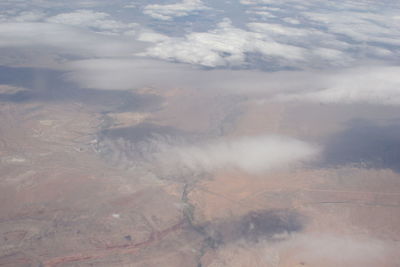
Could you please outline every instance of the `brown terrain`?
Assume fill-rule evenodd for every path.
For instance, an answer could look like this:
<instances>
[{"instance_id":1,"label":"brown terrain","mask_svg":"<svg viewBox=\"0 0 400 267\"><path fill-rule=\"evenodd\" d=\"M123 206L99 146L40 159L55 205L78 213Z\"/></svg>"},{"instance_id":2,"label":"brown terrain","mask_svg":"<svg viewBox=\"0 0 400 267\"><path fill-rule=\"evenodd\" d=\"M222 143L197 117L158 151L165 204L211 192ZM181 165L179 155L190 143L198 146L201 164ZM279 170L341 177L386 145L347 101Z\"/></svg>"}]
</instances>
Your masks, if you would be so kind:
<instances>
[{"instance_id":1,"label":"brown terrain","mask_svg":"<svg viewBox=\"0 0 400 267\"><path fill-rule=\"evenodd\" d=\"M79 103L0 102L0 266L41 266L45 267L66 266L190 266L198 267L225 266L269 266L274 267L319 266L400 266L400 174L390 169L373 169L349 166L318 168L303 166L288 170L276 170L256 175L237 170L221 170L191 177L163 178L146 169L118 164L126 158L104 156L99 133L110 130L117 134L126 133L143 123L172 128L182 133L193 133L208 136L229 136L252 135L268 132L293 135L311 140L324 140L326 134L340 131L342 118L347 111L332 112L329 107L314 107L320 111L313 113L298 106L286 106L282 104L253 104L252 100L241 100L239 96L210 96L196 91L175 90L162 93L143 90L142 94L159 94L164 100L159 110L152 112L115 111L105 114ZM330 127L314 127L324 120L324 115L334 113ZM299 109L313 114L300 121L292 119ZM358 109L353 114L363 114Z\"/></svg>"}]
</instances>

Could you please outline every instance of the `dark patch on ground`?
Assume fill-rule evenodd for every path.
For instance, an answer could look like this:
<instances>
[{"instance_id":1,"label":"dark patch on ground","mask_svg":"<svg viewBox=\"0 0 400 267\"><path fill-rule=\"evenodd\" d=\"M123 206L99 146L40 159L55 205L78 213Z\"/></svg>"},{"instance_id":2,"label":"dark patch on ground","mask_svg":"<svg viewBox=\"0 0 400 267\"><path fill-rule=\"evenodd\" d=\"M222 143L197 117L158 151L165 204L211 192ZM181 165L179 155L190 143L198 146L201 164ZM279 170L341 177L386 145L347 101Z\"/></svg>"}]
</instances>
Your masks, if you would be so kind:
<instances>
[{"instance_id":1,"label":"dark patch on ground","mask_svg":"<svg viewBox=\"0 0 400 267\"><path fill-rule=\"evenodd\" d=\"M141 123L132 127L110 128L102 130L98 135L98 142L95 149L109 162L124 168L137 167L139 166L147 168L151 168L154 173L163 173L163 169L158 165L153 163L156 161L155 155L161 151L166 146L175 144L182 142L194 141L198 138L201 138L198 135L186 132L173 127L158 125L150 123Z\"/></svg>"},{"instance_id":2,"label":"dark patch on ground","mask_svg":"<svg viewBox=\"0 0 400 267\"><path fill-rule=\"evenodd\" d=\"M263 211L251 212L242 217L218 222L212 222L200 227L201 232L206 236L205 240L212 249L223 244L230 243L242 240L255 243L265 240L272 241L278 241L287 238L291 233L301 231L304 227L305 222L304 217L295 211L291 210L267 210Z\"/></svg>"},{"instance_id":3,"label":"dark patch on ground","mask_svg":"<svg viewBox=\"0 0 400 267\"><path fill-rule=\"evenodd\" d=\"M372 168L383 169L388 168L400 173L400 124L379 125L363 120L357 120L351 122L346 130L331 137L325 145L323 152L322 165L325 167L334 167L342 165L360 165L367 168Z\"/></svg>"},{"instance_id":4,"label":"dark patch on ground","mask_svg":"<svg viewBox=\"0 0 400 267\"><path fill-rule=\"evenodd\" d=\"M17 102L37 101L46 102L57 102L68 101L80 103L94 107L99 111L105 112L132 111L152 111L158 109L161 105L163 100L160 96L153 95L137 94L131 91L113 90L99 90L95 89L79 88L74 84L64 80L64 72L47 69L35 68L12 67L0 66L0 84L4 84L26 88L27 90L11 94L9 93L0 94L0 101Z\"/></svg>"},{"instance_id":5,"label":"dark patch on ground","mask_svg":"<svg viewBox=\"0 0 400 267\"><path fill-rule=\"evenodd\" d=\"M149 123L141 123L131 127L126 127L106 129L100 133L101 138L118 139L124 139L131 142L140 142L156 138L160 136L182 136L186 135L186 133L173 127L167 126L158 125Z\"/></svg>"}]
</instances>

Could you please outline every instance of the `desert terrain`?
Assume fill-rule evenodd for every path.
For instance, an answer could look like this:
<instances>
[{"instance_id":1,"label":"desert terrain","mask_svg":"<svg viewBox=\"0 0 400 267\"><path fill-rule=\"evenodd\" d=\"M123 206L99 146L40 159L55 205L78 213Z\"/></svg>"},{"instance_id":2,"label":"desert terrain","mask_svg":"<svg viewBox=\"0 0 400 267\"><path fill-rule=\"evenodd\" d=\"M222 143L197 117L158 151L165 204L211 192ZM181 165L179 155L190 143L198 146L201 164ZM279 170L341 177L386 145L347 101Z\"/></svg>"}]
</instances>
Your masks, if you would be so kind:
<instances>
[{"instance_id":1,"label":"desert terrain","mask_svg":"<svg viewBox=\"0 0 400 267\"><path fill-rule=\"evenodd\" d=\"M181 90L161 91L145 89L138 93L141 98L157 97L162 100L154 110L102 111L95 105L85 105L76 100L56 103L4 101L0 103L1 170L0 193L0 266L203 266L387 266L399 266L400 260L400 174L389 168L365 168L357 164L341 166L321 163L319 158L307 163L255 173L227 167L202 171L177 166L152 155L156 153L150 144L162 136L168 136L178 142L201 142L208 139L265 133L288 134L316 142L324 142L329 135L342 131L341 112L325 111L333 107L314 107L318 112L297 126L292 116L300 109L307 113L307 108L285 104L267 103L254 105L253 100L237 96L213 96L194 90ZM316 127L328 114L333 117L330 128ZM381 110L381 116L386 118L390 111ZM351 111L356 116L360 116L360 109ZM14 88L3 88L5 94Z\"/></svg>"}]
</instances>

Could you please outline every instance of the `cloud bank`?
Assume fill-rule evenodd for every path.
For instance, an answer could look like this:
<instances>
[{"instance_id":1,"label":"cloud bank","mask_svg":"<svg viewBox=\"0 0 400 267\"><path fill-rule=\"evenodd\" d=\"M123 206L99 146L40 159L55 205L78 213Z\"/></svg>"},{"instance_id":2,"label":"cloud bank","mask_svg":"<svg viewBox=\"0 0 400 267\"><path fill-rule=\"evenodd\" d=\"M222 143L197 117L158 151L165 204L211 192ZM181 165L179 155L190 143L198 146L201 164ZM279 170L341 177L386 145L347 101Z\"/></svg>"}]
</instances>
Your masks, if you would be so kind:
<instances>
[{"instance_id":1,"label":"cloud bank","mask_svg":"<svg viewBox=\"0 0 400 267\"><path fill-rule=\"evenodd\" d=\"M63 68L65 63L73 59L82 58L109 57L120 57L135 53L144 49L144 43L136 40L134 37L119 35L110 36L107 34L95 32L88 28L78 27L58 23L38 22L10 22L8 23L0 23L0 61L9 65L18 65L22 64L32 66L42 66L44 59L49 59L44 67L51 67Z\"/></svg>"},{"instance_id":2,"label":"cloud bank","mask_svg":"<svg viewBox=\"0 0 400 267\"><path fill-rule=\"evenodd\" d=\"M279 101L305 101L321 103L333 103L346 104L363 103L389 105L400 105L400 67L394 66L379 66L381 67L357 68L343 71L326 76L317 83L317 86L306 91L295 93L283 93L274 98Z\"/></svg>"},{"instance_id":3,"label":"cloud bank","mask_svg":"<svg viewBox=\"0 0 400 267\"><path fill-rule=\"evenodd\" d=\"M145 86L152 86L158 88L201 88L205 90L222 90L237 94L245 94L250 97L261 97L268 101L287 102L304 102L350 104L361 103L379 105L400 105L400 67L394 66L374 65L370 67L364 67L346 68L339 71L286 71L265 73L260 71L234 70L203 70L189 67L184 64L169 63L155 60L133 59L104 59L84 60L72 62L68 65L69 73L66 77L71 81L78 83L80 87L103 89L114 89L123 90L139 88Z\"/></svg>"}]
</instances>

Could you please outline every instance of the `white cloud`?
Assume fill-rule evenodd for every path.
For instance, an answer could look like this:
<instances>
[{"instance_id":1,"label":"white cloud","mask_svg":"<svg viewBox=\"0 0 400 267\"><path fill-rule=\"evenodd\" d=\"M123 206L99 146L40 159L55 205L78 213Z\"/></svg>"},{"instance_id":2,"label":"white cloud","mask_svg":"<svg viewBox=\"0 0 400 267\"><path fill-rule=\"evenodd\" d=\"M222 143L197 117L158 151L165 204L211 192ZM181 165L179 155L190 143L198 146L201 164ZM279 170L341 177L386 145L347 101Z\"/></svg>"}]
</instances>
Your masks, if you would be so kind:
<instances>
[{"instance_id":1,"label":"white cloud","mask_svg":"<svg viewBox=\"0 0 400 267\"><path fill-rule=\"evenodd\" d=\"M77 83L82 87L102 89L116 89L121 90L134 89L146 86L151 86L157 88L201 88L205 90L225 90L229 92L239 94L244 93L248 96L259 96L274 101L291 101L350 104L355 103L366 103L382 105L400 105L400 67L372 65L368 67L348 68L338 71L285 71L265 73L260 71L238 70L203 70L192 68L184 64L170 63L154 60L133 58L131 59L104 59L82 60L73 62L68 65L69 70L68 79ZM332 57L336 56L336 51L325 51L318 51L324 53L332 53Z\"/></svg>"},{"instance_id":2,"label":"white cloud","mask_svg":"<svg viewBox=\"0 0 400 267\"><path fill-rule=\"evenodd\" d=\"M400 44L400 22L397 18L399 3L395 1L384 2L364 0L356 1L347 0L333 1L326 1L312 0L308 1L292 0L273 1L267 0L243 0L240 2L246 6L247 12L260 15L260 18L251 18L257 22L248 24L249 29L257 32L267 34L274 40L278 42L306 48L310 54L307 63L314 67L335 66L349 66L357 59L369 59L392 60L400 58L400 54L397 48ZM274 19L274 24L268 23L260 23L260 21L271 21L272 16L283 17L282 21L292 24L293 27L288 27L278 19ZM276 11L277 7L281 10ZM331 51L336 49L338 52ZM331 49L329 53L327 49Z\"/></svg>"},{"instance_id":3,"label":"white cloud","mask_svg":"<svg viewBox=\"0 0 400 267\"><path fill-rule=\"evenodd\" d=\"M319 34L320 32L314 29L289 27L282 25L278 24L264 23L251 23L247 24L248 28L255 32L265 33L277 35L281 35L285 36L285 35L293 37L294 36L305 36L315 34Z\"/></svg>"},{"instance_id":4,"label":"white cloud","mask_svg":"<svg viewBox=\"0 0 400 267\"><path fill-rule=\"evenodd\" d=\"M308 101L322 103L340 103L344 104L363 103L390 105L400 105L400 67L381 66L381 67L368 67L352 69L347 69L338 73L329 74L319 73L319 78L315 80L314 86L303 92L291 93L282 93L274 98L279 101Z\"/></svg>"},{"instance_id":5,"label":"white cloud","mask_svg":"<svg viewBox=\"0 0 400 267\"><path fill-rule=\"evenodd\" d=\"M246 25L249 30L242 29L234 27L229 19L224 19L216 28L207 32L193 32L182 38L160 38L156 44L140 55L158 58L165 60L174 61L211 67L230 66L242 66L248 64L248 54L258 54L259 58L272 65L298 67L313 66L311 67L344 66L348 65L355 59L347 52L348 44L338 40L333 36L317 29L286 26L280 24L262 23L250 23Z\"/></svg>"},{"instance_id":6,"label":"white cloud","mask_svg":"<svg viewBox=\"0 0 400 267\"><path fill-rule=\"evenodd\" d=\"M301 22L297 19L289 17L285 17L287 18L283 18L283 22L284 21L290 24L299 25Z\"/></svg>"},{"instance_id":7,"label":"white cloud","mask_svg":"<svg viewBox=\"0 0 400 267\"><path fill-rule=\"evenodd\" d=\"M198 172L207 171L214 171L220 169L228 169L237 168L250 173L260 173L278 168L287 168L302 161L312 159L317 153L317 149L313 146L307 143L292 138L279 136L258 136L254 137L244 137L231 140L220 140L200 145L186 146L178 147L180 146L165 146L157 156L160 162L174 168L186 168L192 171Z\"/></svg>"},{"instance_id":8,"label":"white cloud","mask_svg":"<svg viewBox=\"0 0 400 267\"><path fill-rule=\"evenodd\" d=\"M198 69L185 64L181 64L140 58L119 59L105 58L99 58L97 59L79 60L68 63L66 69L70 71L66 77L71 81L76 82L80 87L113 90L125 90L139 88L145 86L168 89L175 88L202 88L202 90L226 90L230 92L240 93L244 91L249 94L258 93L269 94L296 89L298 90L312 88L315 82L314 73L284 71L280 72L268 72L244 70L226 70L218 69L208 70Z\"/></svg>"},{"instance_id":9,"label":"white cloud","mask_svg":"<svg viewBox=\"0 0 400 267\"><path fill-rule=\"evenodd\" d=\"M246 14L250 14L251 16L256 15L257 15L263 18L276 18L277 16L273 14L272 13L267 11L252 10L248 10L247 9ZM252 21L253 20L257 20L256 18L252 17L250 17Z\"/></svg>"},{"instance_id":10,"label":"white cloud","mask_svg":"<svg viewBox=\"0 0 400 267\"><path fill-rule=\"evenodd\" d=\"M66 5L59 1L42 1L38 2L20 1L17 7L11 9L12 1L1 4L5 8L0 14L0 21L7 23L16 22L40 22L75 27L75 32L80 29L99 33L133 37L140 41L150 42L152 46L139 55L170 61L186 63L208 67L258 67L276 69L288 67L301 68L324 68L350 66L358 60L373 59L396 61L400 56L400 52L397 48L400 44L400 20L395 8L400 6L395 3L386 3L395 9L383 9L381 3L364 0L357 1L341 0L336 2L315 0L306 1L292 0L273 1L269 0L241 0L249 21L254 21L240 28L232 24L229 19L225 19L214 28L201 32L192 32L182 37L173 37L142 27L138 24L123 21L105 12L79 9L74 11L49 16L51 10L44 9L43 4L59 9ZM153 4L145 5L133 2L137 9L143 9L144 13L159 19L170 20L176 17L185 16L209 9L201 0L187 0L170 4ZM74 1L70 6L81 8L100 5L110 5L105 1ZM228 9L225 16L231 16ZM102 45L98 43L93 50ZM47 41L46 33L38 33L44 35ZM110 51L104 55L109 56ZM110 39L106 43L114 41ZM60 40L66 39L61 36Z\"/></svg>"},{"instance_id":11,"label":"white cloud","mask_svg":"<svg viewBox=\"0 0 400 267\"><path fill-rule=\"evenodd\" d=\"M11 18L12 19L8 18L13 22L33 22L42 20L45 16L46 15L42 12L38 11L23 11L16 16Z\"/></svg>"},{"instance_id":12,"label":"white cloud","mask_svg":"<svg viewBox=\"0 0 400 267\"><path fill-rule=\"evenodd\" d=\"M276 1L270 0L241 0L240 3L244 5L252 5L267 4L271 4L276 3Z\"/></svg>"},{"instance_id":13,"label":"white cloud","mask_svg":"<svg viewBox=\"0 0 400 267\"><path fill-rule=\"evenodd\" d=\"M0 14L0 21L5 23L24 22L35 22L50 23L66 25L93 31L110 34L131 34L140 27L137 23L126 23L112 18L110 14L103 12L98 12L86 9L79 9L72 12L65 13L49 16L48 13L40 10L35 10L16 12L18 11L11 12L7 12L4 14Z\"/></svg>"},{"instance_id":14,"label":"white cloud","mask_svg":"<svg viewBox=\"0 0 400 267\"><path fill-rule=\"evenodd\" d=\"M146 52L140 55L160 58L166 60L175 61L212 67L244 64L246 59L246 53L258 53L266 57L271 57L276 60L289 61L294 64L297 62L304 60L304 56L305 50L302 48L282 43L278 43L265 34L243 30L232 26L230 19L225 19L219 24L216 29L205 32L197 32L191 33L183 38L170 38L161 42L150 48Z\"/></svg>"},{"instance_id":15,"label":"white cloud","mask_svg":"<svg viewBox=\"0 0 400 267\"><path fill-rule=\"evenodd\" d=\"M395 18L395 13L377 13L346 11L334 11L327 13L305 12L306 17L327 27L328 32L345 36L357 42L377 42L392 45L400 45L399 36L400 38L400 32L399 25Z\"/></svg>"},{"instance_id":16,"label":"white cloud","mask_svg":"<svg viewBox=\"0 0 400 267\"><path fill-rule=\"evenodd\" d=\"M203 10L210 9L205 6L201 0L184 0L178 3L165 5L155 4L145 6L143 13L152 17L156 19L165 20L170 20L176 17L180 17L187 16L195 12Z\"/></svg>"},{"instance_id":17,"label":"white cloud","mask_svg":"<svg viewBox=\"0 0 400 267\"><path fill-rule=\"evenodd\" d=\"M289 240L281 242L275 246L278 252L284 254L288 251L295 251L292 259L307 262L307 265L314 266L380 266L382 262L389 263L388 266L393 266L390 264L397 260L388 260L393 253L398 249L394 242L364 237L352 236L348 235L344 236L335 234L300 234L292 236Z\"/></svg>"},{"instance_id":18,"label":"white cloud","mask_svg":"<svg viewBox=\"0 0 400 267\"><path fill-rule=\"evenodd\" d=\"M140 46L135 40L123 38L116 36L111 37L103 34L99 34L83 29L59 24L47 23L0 23L0 48L19 49L23 49L28 48L45 50L47 54L68 53L74 55L83 57L94 56L126 56L127 54L136 52ZM29 57L25 60L29 61Z\"/></svg>"},{"instance_id":19,"label":"white cloud","mask_svg":"<svg viewBox=\"0 0 400 267\"><path fill-rule=\"evenodd\" d=\"M102 12L96 12L89 10L78 10L73 12L67 13L63 13L47 18L46 21L52 23L76 26L84 28L91 29L98 31L110 33L121 33L133 30L139 26L135 23L125 23L111 19L109 14Z\"/></svg>"},{"instance_id":20,"label":"white cloud","mask_svg":"<svg viewBox=\"0 0 400 267\"><path fill-rule=\"evenodd\" d=\"M69 63L67 67L70 71L66 77L69 80L78 83L80 87L110 90L110 89L123 90L135 89L146 86L155 86L159 88L165 87L169 87L171 81L175 81L179 84L187 84L182 79L189 70L186 66L163 62L141 59L113 59L101 58L103 59L80 60Z\"/></svg>"},{"instance_id":21,"label":"white cloud","mask_svg":"<svg viewBox=\"0 0 400 267\"><path fill-rule=\"evenodd\" d=\"M75 0L71 1L53 0L2 0L0 3L0 8L25 10L40 9L49 9L53 8L60 9L88 8L93 8L97 7L110 5L109 1L105 0Z\"/></svg>"}]
</instances>

